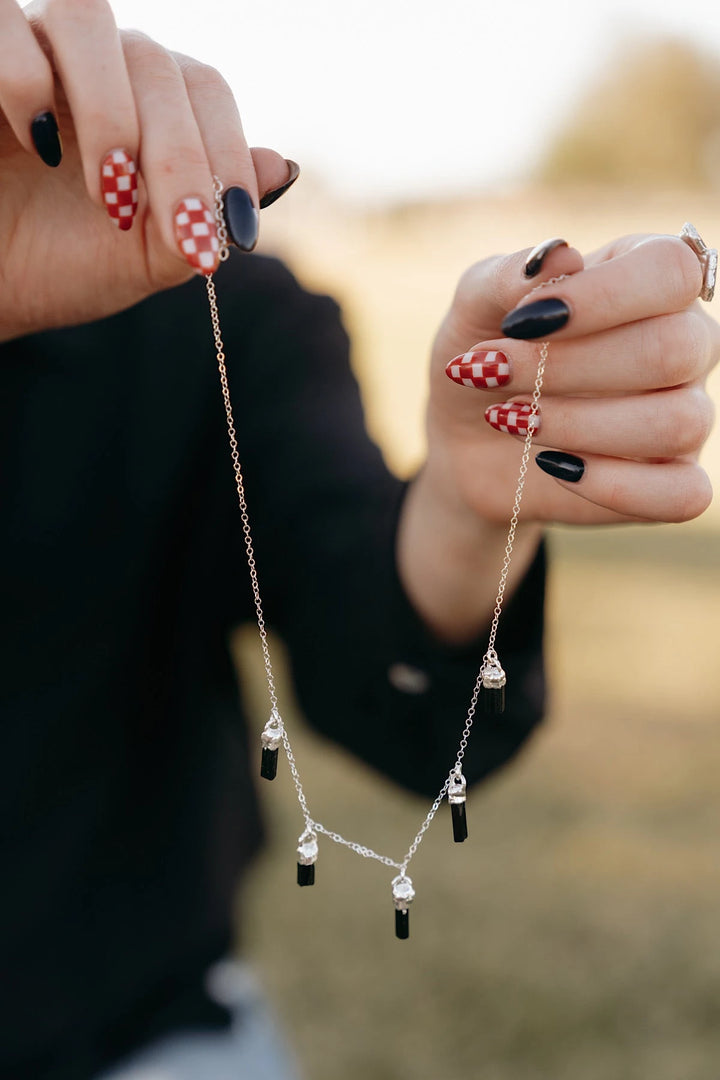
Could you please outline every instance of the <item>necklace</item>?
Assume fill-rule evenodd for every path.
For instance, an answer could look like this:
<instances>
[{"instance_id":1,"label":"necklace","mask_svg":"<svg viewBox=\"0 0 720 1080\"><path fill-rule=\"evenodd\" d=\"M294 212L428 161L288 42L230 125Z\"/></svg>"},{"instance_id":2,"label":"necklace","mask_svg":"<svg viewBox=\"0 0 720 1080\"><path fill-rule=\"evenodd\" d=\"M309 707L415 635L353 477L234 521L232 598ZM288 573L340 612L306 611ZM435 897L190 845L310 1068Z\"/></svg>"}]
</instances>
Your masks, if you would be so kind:
<instances>
[{"instance_id":1,"label":"necklace","mask_svg":"<svg viewBox=\"0 0 720 1080\"><path fill-rule=\"evenodd\" d=\"M409 935L409 907L416 894L407 870L445 798L450 805L454 842L464 842L468 835L466 812L466 781L461 769L479 704L485 713L500 714L504 711L506 676L494 646L501 615L534 433L538 425L537 417L549 347L547 341L541 344L523 451L487 647L473 689L455 760L438 793L404 856L399 860L383 855L328 828L312 816L290 740L280 713L261 596L229 387L225 354L213 275L207 275L206 283L216 355L247 561L270 704L270 716L261 733L261 777L270 781L276 778L280 746L284 749L304 824L297 846L297 882L301 887L314 885L320 835L364 858L375 860L397 872L390 883L395 913L396 937L406 939ZM228 236L224 220L221 181L215 176L215 214L222 262L229 257ZM563 279L555 278L536 287L540 288Z\"/></svg>"}]
</instances>

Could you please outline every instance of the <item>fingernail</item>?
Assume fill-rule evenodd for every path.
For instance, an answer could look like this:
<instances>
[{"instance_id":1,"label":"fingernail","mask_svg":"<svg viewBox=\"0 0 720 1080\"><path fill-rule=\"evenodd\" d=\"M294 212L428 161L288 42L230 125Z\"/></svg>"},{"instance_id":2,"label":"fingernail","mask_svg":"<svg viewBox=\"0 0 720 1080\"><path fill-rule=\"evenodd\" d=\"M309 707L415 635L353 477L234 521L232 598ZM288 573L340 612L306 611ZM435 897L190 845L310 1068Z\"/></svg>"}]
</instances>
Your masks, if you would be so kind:
<instances>
[{"instance_id":1,"label":"fingernail","mask_svg":"<svg viewBox=\"0 0 720 1080\"><path fill-rule=\"evenodd\" d=\"M234 242L241 251L250 252L255 248L258 238L258 213L247 190L238 186L227 188L223 197L223 208L226 225L230 239Z\"/></svg>"},{"instance_id":2,"label":"fingernail","mask_svg":"<svg viewBox=\"0 0 720 1080\"><path fill-rule=\"evenodd\" d=\"M460 385L485 389L498 387L506 385L510 380L510 366L508 358L502 351L477 350L468 352L453 359L447 364L445 370L448 377Z\"/></svg>"},{"instance_id":3,"label":"fingernail","mask_svg":"<svg viewBox=\"0 0 720 1080\"><path fill-rule=\"evenodd\" d=\"M290 171L289 179L281 186L266 193L261 199L259 204L261 209L265 209L282 196L296 181L300 173L300 168L298 164L290 159L285 159Z\"/></svg>"},{"instance_id":4,"label":"fingernail","mask_svg":"<svg viewBox=\"0 0 720 1080\"><path fill-rule=\"evenodd\" d=\"M184 199L179 203L174 216L175 233L179 248L191 267L205 275L212 274L219 264L219 244L215 219L212 213L200 197L190 197Z\"/></svg>"},{"instance_id":5,"label":"fingernail","mask_svg":"<svg viewBox=\"0 0 720 1080\"><path fill-rule=\"evenodd\" d=\"M485 410L485 419L495 429L502 432L515 435L526 435L530 428L536 434L540 427L540 414L531 415L532 406L528 403L511 402L492 405Z\"/></svg>"},{"instance_id":6,"label":"fingernail","mask_svg":"<svg viewBox=\"0 0 720 1080\"><path fill-rule=\"evenodd\" d=\"M565 302L557 298L547 298L532 302L515 309L507 314L502 323L502 330L505 335L512 338L526 340L544 337L564 327L570 316L570 309Z\"/></svg>"},{"instance_id":7,"label":"fingernail","mask_svg":"<svg viewBox=\"0 0 720 1080\"><path fill-rule=\"evenodd\" d=\"M103 160L101 168L101 187L103 199L110 218L120 230L125 231L131 229L138 202L138 190L137 167L133 158L122 148L110 151Z\"/></svg>"},{"instance_id":8,"label":"fingernail","mask_svg":"<svg viewBox=\"0 0 720 1080\"><path fill-rule=\"evenodd\" d=\"M31 124L31 137L36 150L43 162L50 167L56 167L61 163L63 154L62 143L56 118L51 111L45 111L34 118Z\"/></svg>"},{"instance_id":9,"label":"fingernail","mask_svg":"<svg viewBox=\"0 0 720 1080\"><path fill-rule=\"evenodd\" d=\"M547 256L558 247L563 246L568 246L567 241L561 238L552 238L537 245L531 252L526 261L524 269L524 276L529 279L535 277L542 269L543 264Z\"/></svg>"},{"instance_id":10,"label":"fingernail","mask_svg":"<svg viewBox=\"0 0 720 1080\"><path fill-rule=\"evenodd\" d=\"M540 469L555 478L573 483L578 482L583 476L585 469L585 462L580 457L559 451L544 451L535 456L535 460Z\"/></svg>"}]
</instances>

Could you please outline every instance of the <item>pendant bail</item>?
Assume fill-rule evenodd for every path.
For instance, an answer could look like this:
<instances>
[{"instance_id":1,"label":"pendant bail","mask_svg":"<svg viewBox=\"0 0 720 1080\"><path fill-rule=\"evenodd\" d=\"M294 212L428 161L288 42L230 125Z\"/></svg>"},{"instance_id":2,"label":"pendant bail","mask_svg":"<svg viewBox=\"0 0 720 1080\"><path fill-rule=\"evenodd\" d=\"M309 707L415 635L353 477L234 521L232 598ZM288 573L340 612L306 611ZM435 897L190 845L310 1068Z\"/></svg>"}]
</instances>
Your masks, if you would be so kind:
<instances>
[{"instance_id":1,"label":"pendant bail","mask_svg":"<svg viewBox=\"0 0 720 1080\"><path fill-rule=\"evenodd\" d=\"M451 774L448 790L448 800L451 810L453 830L453 838L456 843L464 842L468 836L466 812L466 780L461 771L458 769Z\"/></svg>"},{"instance_id":2,"label":"pendant bail","mask_svg":"<svg viewBox=\"0 0 720 1080\"><path fill-rule=\"evenodd\" d=\"M277 709L273 709L269 718L261 734L262 755L261 762L261 777L268 780L274 780L277 774L278 755L279 747L282 741L284 732L282 720Z\"/></svg>"},{"instance_id":3,"label":"pendant bail","mask_svg":"<svg viewBox=\"0 0 720 1080\"><path fill-rule=\"evenodd\" d=\"M396 937L400 939L407 939L409 935L409 917L408 908L415 896L412 880L403 872L392 880L392 892L395 909L395 925Z\"/></svg>"},{"instance_id":4,"label":"pendant bail","mask_svg":"<svg viewBox=\"0 0 720 1080\"><path fill-rule=\"evenodd\" d=\"M494 650L487 654L484 660L482 670L482 706L485 713L498 715L503 713L505 709L505 697L506 675Z\"/></svg>"},{"instance_id":5,"label":"pendant bail","mask_svg":"<svg viewBox=\"0 0 720 1080\"><path fill-rule=\"evenodd\" d=\"M297 872L297 885L302 886L311 886L315 884L315 865L319 852L317 836L310 828L306 828L299 838L297 851L298 855Z\"/></svg>"}]
</instances>

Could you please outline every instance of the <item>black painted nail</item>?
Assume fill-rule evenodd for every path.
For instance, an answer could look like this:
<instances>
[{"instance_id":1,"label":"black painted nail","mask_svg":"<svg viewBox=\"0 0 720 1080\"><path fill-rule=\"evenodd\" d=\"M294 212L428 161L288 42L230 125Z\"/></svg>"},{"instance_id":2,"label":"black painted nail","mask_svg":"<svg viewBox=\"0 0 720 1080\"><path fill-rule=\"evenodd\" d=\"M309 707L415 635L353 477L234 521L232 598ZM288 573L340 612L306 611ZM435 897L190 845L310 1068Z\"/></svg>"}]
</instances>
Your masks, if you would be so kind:
<instances>
[{"instance_id":1,"label":"black painted nail","mask_svg":"<svg viewBox=\"0 0 720 1080\"><path fill-rule=\"evenodd\" d=\"M33 143L38 154L45 164L51 167L56 167L61 163L63 154L61 140L56 119L51 110L40 114L33 119L30 130Z\"/></svg>"},{"instance_id":2,"label":"black painted nail","mask_svg":"<svg viewBox=\"0 0 720 1080\"><path fill-rule=\"evenodd\" d=\"M507 314L502 323L502 332L508 337L525 340L541 338L553 333L565 326L570 316L570 309L564 301L556 298L548 298L532 302L515 309Z\"/></svg>"},{"instance_id":3,"label":"black painted nail","mask_svg":"<svg viewBox=\"0 0 720 1080\"><path fill-rule=\"evenodd\" d=\"M585 462L579 457L567 453L556 451L545 451L536 455L535 461L539 468L554 478L573 483L578 482L583 476L585 469Z\"/></svg>"},{"instance_id":4,"label":"black painted nail","mask_svg":"<svg viewBox=\"0 0 720 1080\"><path fill-rule=\"evenodd\" d=\"M259 204L261 209L265 209L282 196L296 181L300 173L300 168L298 164L290 159L285 159L290 171L289 179L281 186L273 190L266 193L261 199Z\"/></svg>"},{"instance_id":5,"label":"black painted nail","mask_svg":"<svg viewBox=\"0 0 720 1080\"><path fill-rule=\"evenodd\" d=\"M234 242L241 251L250 252L255 248L258 238L258 213L248 192L242 187L236 186L226 189L223 198L223 208L226 225L230 239Z\"/></svg>"},{"instance_id":6,"label":"black painted nail","mask_svg":"<svg viewBox=\"0 0 720 1080\"><path fill-rule=\"evenodd\" d=\"M568 246L567 241L561 238L553 238L543 242L535 247L527 258L524 269L524 276L529 279L535 277L542 269L543 263L550 252L561 246Z\"/></svg>"}]
</instances>

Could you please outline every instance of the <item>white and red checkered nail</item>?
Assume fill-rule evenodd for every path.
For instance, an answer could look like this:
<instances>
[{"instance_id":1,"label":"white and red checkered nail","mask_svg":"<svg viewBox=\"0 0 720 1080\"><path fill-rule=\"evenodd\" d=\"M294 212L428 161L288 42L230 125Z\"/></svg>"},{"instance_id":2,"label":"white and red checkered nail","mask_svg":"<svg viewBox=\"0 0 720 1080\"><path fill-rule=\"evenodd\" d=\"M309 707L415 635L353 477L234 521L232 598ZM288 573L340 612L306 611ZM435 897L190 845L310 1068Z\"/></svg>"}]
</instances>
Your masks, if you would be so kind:
<instances>
[{"instance_id":1,"label":"white and red checkered nail","mask_svg":"<svg viewBox=\"0 0 720 1080\"><path fill-rule=\"evenodd\" d=\"M215 218L203 200L198 197L189 197L182 200L177 207L174 217L175 234L180 250L191 267L206 275L213 273L219 264L219 243Z\"/></svg>"},{"instance_id":2,"label":"white and red checkered nail","mask_svg":"<svg viewBox=\"0 0 720 1080\"><path fill-rule=\"evenodd\" d=\"M101 187L103 199L110 218L121 230L126 231L131 228L138 204L138 187L137 166L132 157L123 149L116 149L109 152L103 160L101 168Z\"/></svg>"},{"instance_id":3,"label":"white and red checkered nail","mask_svg":"<svg viewBox=\"0 0 720 1080\"><path fill-rule=\"evenodd\" d=\"M502 351L475 350L467 352L451 360L446 366L446 373L449 378L460 385L484 389L490 389L506 385L510 380L510 365L508 357Z\"/></svg>"},{"instance_id":4,"label":"white and red checkered nail","mask_svg":"<svg viewBox=\"0 0 720 1080\"><path fill-rule=\"evenodd\" d=\"M485 410L485 419L495 429L502 432L515 435L526 435L530 428L535 435L540 427L540 414L531 415L532 406L528 403L511 402L492 405Z\"/></svg>"}]
</instances>

